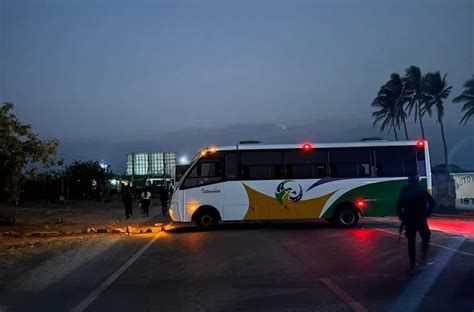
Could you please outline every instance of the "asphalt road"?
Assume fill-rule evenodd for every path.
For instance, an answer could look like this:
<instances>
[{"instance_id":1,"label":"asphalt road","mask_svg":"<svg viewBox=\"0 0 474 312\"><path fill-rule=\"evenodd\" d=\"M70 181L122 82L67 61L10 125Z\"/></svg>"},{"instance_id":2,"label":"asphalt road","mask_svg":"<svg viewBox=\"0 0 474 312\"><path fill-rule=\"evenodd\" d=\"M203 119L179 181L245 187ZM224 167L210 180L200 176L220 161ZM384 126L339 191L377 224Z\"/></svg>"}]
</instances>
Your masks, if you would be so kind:
<instances>
[{"instance_id":1,"label":"asphalt road","mask_svg":"<svg viewBox=\"0 0 474 312\"><path fill-rule=\"evenodd\" d=\"M132 311L382 311L474 311L474 241L434 231L428 262L411 273L408 266L406 238L398 236L396 225L365 219L358 228L350 229L332 228L324 222L251 224L223 224L216 231L199 232L193 226L175 225L169 230L158 235L124 238L56 283L43 290L5 291L0 296L0 311L7 311Z\"/></svg>"}]
</instances>

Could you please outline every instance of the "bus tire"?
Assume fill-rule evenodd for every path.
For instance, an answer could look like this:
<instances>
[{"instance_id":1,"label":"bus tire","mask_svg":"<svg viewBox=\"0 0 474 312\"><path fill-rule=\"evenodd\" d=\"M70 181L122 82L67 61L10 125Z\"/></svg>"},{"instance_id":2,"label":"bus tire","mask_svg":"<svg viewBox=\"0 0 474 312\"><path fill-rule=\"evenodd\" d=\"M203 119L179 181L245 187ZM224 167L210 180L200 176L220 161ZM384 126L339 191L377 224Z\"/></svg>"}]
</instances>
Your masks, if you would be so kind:
<instances>
[{"instance_id":1,"label":"bus tire","mask_svg":"<svg viewBox=\"0 0 474 312\"><path fill-rule=\"evenodd\" d=\"M195 219L197 227L201 230L214 230L219 220L219 214L218 212L215 208L211 207L201 207L196 213L193 217Z\"/></svg>"},{"instance_id":2,"label":"bus tire","mask_svg":"<svg viewBox=\"0 0 474 312\"><path fill-rule=\"evenodd\" d=\"M352 205L346 204L348 205L341 205L337 210L335 217L338 226L344 228L350 228L354 227L358 224L359 220L359 212Z\"/></svg>"}]
</instances>

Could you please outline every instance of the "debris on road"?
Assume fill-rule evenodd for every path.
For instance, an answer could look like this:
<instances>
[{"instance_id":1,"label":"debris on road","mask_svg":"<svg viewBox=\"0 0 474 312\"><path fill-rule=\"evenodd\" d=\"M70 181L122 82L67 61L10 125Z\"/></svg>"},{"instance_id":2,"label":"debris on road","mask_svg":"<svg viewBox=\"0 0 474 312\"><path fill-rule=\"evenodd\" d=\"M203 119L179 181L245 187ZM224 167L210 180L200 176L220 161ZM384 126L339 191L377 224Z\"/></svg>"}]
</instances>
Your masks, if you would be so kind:
<instances>
[{"instance_id":1,"label":"debris on road","mask_svg":"<svg viewBox=\"0 0 474 312\"><path fill-rule=\"evenodd\" d=\"M5 232L1 233L3 237L4 236L19 237L23 236L19 233L14 231L8 231L10 232Z\"/></svg>"},{"instance_id":2,"label":"debris on road","mask_svg":"<svg viewBox=\"0 0 474 312\"><path fill-rule=\"evenodd\" d=\"M87 228L83 228L82 233L86 234L89 233L93 233L97 232L95 228L93 227L85 227Z\"/></svg>"},{"instance_id":3,"label":"debris on road","mask_svg":"<svg viewBox=\"0 0 474 312\"><path fill-rule=\"evenodd\" d=\"M11 231L10 234L12 237L18 237L16 238L23 236L19 233L14 231Z\"/></svg>"},{"instance_id":4,"label":"debris on road","mask_svg":"<svg viewBox=\"0 0 474 312\"><path fill-rule=\"evenodd\" d=\"M61 232L55 231L41 232L43 231L38 231L36 232L32 232L28 235L31 236L47 237L60 236L61 234Z\"/></svg>"}]
</instances>

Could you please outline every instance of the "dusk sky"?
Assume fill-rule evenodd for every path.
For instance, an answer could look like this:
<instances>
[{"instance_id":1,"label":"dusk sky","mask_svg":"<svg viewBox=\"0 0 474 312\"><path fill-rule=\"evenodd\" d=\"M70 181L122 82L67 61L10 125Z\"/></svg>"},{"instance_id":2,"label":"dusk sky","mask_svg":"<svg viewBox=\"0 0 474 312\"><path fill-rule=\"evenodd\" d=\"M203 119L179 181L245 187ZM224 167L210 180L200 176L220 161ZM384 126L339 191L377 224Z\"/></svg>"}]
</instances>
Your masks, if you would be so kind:
<instances>
[{"instance_id":1,"label":"dusk sky","mask_svg":"<svg viewBox=\"0 0 474 312\"><path fill-rule=\"evenodd\" d=\"M371 103L379 88L393 72L403 73L411 65L417 65L425 72L438 70L446 76L454 91L446 103L446 129L451 161L474 169L474 120L467 126L459 126L460 106L450 101L461 92L462 84L474 74L474 0L420 1L177 1L0 1L0 102L14 102L16 114L44 138L58 138L63 142L59 151L71 159L103 159L113 164L113 169L119 172L124 168L126 154L130 152L168 150L191 156L199 148L213 143L234 144L238 139L260 138L267 142L296 143L308 140L325 142L358 140L364 136L381 135L377 128L372 128ZM433 118L426 122L435 163L442 161L439 128ZM420 136L419 127L410 120L409 131L413 139ZM385 137L393 139L393 134L385 133Z\"/></svg>"}]
</instances>

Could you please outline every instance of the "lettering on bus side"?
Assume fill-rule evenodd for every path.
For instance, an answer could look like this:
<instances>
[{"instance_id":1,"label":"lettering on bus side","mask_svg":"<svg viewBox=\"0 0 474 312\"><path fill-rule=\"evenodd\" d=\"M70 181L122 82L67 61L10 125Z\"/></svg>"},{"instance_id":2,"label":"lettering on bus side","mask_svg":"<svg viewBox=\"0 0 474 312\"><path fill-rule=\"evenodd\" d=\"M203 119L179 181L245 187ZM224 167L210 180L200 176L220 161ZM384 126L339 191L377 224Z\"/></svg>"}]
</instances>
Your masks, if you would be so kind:
<instances>
[{"instance_id":1,"label":"lettering on bus side","mask_svg":"<svg viewBox=\"0 0 474 312\"><path fill-rule=\"evenodd\" d=\"M212 189L208 189L202 188L201 191L203 194L216 193L220 193L221 191L221 190L216 188Z\"/></svg>"}]
</instances>

